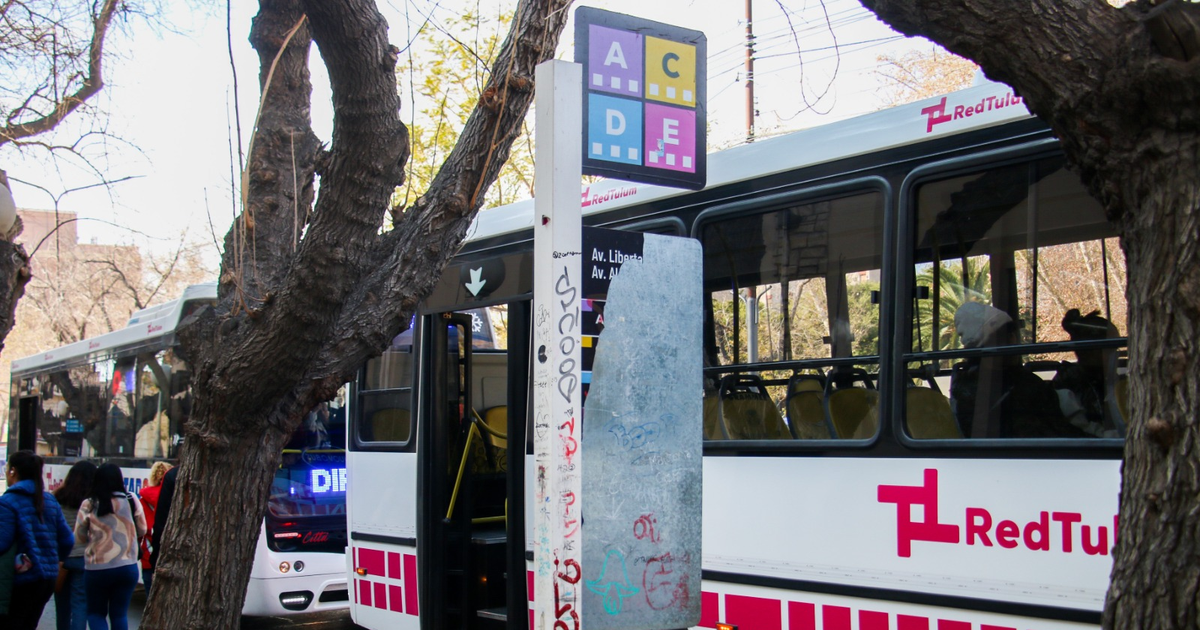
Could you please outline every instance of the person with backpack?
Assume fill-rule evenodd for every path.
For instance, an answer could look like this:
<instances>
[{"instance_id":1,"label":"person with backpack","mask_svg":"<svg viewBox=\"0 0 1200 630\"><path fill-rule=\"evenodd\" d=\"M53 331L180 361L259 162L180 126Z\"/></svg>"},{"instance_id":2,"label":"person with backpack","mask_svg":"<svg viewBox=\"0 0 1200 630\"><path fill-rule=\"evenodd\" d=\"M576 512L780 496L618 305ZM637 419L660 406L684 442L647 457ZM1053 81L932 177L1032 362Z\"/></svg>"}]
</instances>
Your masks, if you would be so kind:
<instances>
[{"instance_id":1,"label":"person with backpack","mask_svg":"<svg viewBox=\"0 0 1200 630\"><path fill-rule=\"evenodd\" d=\"M74 542L74 538L53 495L45 492L42 479L43 459L30 451L20 451L12 455L5 468L8 489L0 499L0 559L10 557L5 554L13 549L11 591L7 614L0 615L0 628L7 630L35 630L44 608L54 590L60 562L68 557Z\"/></svg>"},{"instance_id":2,"label":"person with backpack","mask_svg":"<svg viewBox=\"0 0 1200 630\"><path fill-rule=\"evenodd\" d=\"M62 562L54 595L57 630L86 630L87 619L84 559L85 544L78 539L68 557ZM90 494L97 467L94 463L84 460L76 463L70 468L63 483L53 494L58 501L68 524L73 528L82 501Z\"/></svg>"},{"instance_id":3,"label":"person with backpack","mask_svg":"<svg viewBox=\"0 0 1200 630\"><path fill-rule=\"evenodd\" d=\"M140 540L147 532L145 517L139 501L125 491L124 480L119 467L109 462L98 467L90 496L81 505L75 528L75 535L85 543L85 581L87 596L88 625L91 630L108 630L110 620L112 630L128 630L127 614L133 591L137 584Z\"/></svg>"}]
</instances>

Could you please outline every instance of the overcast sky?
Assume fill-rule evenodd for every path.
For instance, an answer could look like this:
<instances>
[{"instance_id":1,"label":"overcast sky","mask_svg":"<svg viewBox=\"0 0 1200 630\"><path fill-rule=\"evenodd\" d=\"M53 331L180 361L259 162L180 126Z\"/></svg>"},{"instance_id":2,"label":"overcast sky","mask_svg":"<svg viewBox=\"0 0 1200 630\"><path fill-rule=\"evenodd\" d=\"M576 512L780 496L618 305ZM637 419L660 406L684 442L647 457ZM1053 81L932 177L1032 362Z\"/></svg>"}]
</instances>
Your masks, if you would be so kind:
<instances>
[{"instance_id":1,"label":"overcast sky","mask_svg":"<svg viewBox=\"0 0 1200 630\"><path fill-rule=\"evenodd\" d=\"M106 85L97 102L113 140L90 145L94 165L110 180L133 178L110 187L63 195L58 208L93 220L79 223L80 239L140 244L173 243L185 228L193 240L221 240L232 219L230 150L235 100L239 107L245 145L258 99L257 58L246 39L257 2L234 2L232 20L232 41L240 94L234 95L223 8L207 13L192 11L189 3L169 2L167 20L174 30L153 30L139 23L110 44L115 55L105 73ZM785 16L778 0L754 0L754 30L757 42L756 95L760 135L821 124L878 109L876 55L929 44L903 40L853 0L784 0L790 12ZM745 3L722 0L586 0L574 6L588 5L704 31L708 39L710 149L740 142L745 133ZM392 42L403 48L419 27L434 28L466 5L482 13L503 11L515 3L505 0L380 0L381 9L390 23ZM7 151L0 153L0 161L13 179L31 182L59 194L66 189L96 183L97 175L66 162L53 163ZM322 138L329 138L330 114L326 81L318 54L313 54L314 128ZM18 207L52 209L55 203L45 192L13 182ZM573 37L570 23L562 39L559 58L572 58ZM81 119L65 125L60 140L78 132ZM420 51L414 49L416 65L420 64Z\"/></svg>"}]
</instances>

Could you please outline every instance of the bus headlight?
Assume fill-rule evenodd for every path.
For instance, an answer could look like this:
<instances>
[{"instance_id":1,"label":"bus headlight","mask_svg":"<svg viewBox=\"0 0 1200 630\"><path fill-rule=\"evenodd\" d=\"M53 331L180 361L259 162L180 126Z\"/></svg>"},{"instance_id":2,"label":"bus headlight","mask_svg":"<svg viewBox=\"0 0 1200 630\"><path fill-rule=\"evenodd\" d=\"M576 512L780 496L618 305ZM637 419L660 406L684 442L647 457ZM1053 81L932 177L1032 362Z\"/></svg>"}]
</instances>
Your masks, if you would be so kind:
<instances>
[{"instance_id":1,"label":"bus headlight","mask_svg":"<svg viewBox=\"0 0 1200 630\"><path fill-rule=\"evenodd\" d=\"M305 566L304 562L298 560L293 565L293 567L296 572L302 572Z\"/></svg>"},{"instance_id":2,"label":"bus headlight","mask_svg":"<svg viewBox=\"0 0 1200 630\"><path fill-rule=\"evenodd\" d=\"M279 568L280 573L288 573L291 568L290 562L284 561L280 563Z\"/></svg>"}]
</instances>

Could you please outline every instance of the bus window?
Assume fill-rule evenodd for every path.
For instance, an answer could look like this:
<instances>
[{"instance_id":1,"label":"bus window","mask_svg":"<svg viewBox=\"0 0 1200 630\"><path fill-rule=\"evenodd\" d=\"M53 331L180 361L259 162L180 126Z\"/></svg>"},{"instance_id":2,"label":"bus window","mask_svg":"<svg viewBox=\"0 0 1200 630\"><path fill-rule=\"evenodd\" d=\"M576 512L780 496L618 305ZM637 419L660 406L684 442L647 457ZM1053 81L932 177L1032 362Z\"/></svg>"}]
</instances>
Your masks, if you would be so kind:
<instances>
[{"instance_id":1,"label":"bus window","mask_svg":"<svg viewBox=\"0 0 1200 630\"><path fill-rule=\"evenodd\" d=\"M1124 417L1119 395L1125 377L1121 355L1125 346L1124 259L1113 230L1100 208L1058 157L996 168L924 184L917 189L914 273L904 430L912 438L1118 438L1124 435Z\"/></svg>"},{"instance_id":2,"label":"bus window","mask_svg":"<svg viewBox=\"0 0 1200 630\"><path fill-rule=\"evenodd\" d=\"M882 267L884 200L882 194L872 192L809 203L798 203L766 213L720 217L704 225L700 233L705 255L704 281L708 297L706 438L713 439L860 439L874 436L878 427L879 296Z\"/></svg>"},{"instance_id":3,"label":"bus window","mask_svg":"<svg viewBox=\"0 0 1200 630\"><path fill-rule=\"evenodd\" d=\"M360 377L358 419L355 432L355 443L359 446L378 443L405 444L410 441L412 429L412 418L413 358L412 349L413 327L397 336L381 356L369 360Z\"/></svg>"}]
</instances>

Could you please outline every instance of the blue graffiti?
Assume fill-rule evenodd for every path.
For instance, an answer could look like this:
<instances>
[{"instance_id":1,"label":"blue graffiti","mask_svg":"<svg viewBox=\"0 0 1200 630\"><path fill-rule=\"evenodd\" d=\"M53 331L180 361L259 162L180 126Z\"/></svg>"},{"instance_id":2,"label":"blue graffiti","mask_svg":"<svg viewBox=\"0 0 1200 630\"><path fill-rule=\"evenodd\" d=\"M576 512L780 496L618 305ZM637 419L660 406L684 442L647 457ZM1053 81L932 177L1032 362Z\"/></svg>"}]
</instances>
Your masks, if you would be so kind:
<instances>
[{"instance_id":1,"label":"blue graffiti","mask_svg":"<svg viewBox=\"0 0 1200 630\"><path fill-rule=\"evenodd\" d=\"M638 593L641 590L633 586L630 582L624 556L619 550L609 550L601 570L599 579L586 581L589 590L603 597L605 611L611 615L619 615L623 609L623 600ZM610 561L613 567L610 570Z\"/></svg>"}]
</instances>

